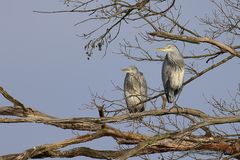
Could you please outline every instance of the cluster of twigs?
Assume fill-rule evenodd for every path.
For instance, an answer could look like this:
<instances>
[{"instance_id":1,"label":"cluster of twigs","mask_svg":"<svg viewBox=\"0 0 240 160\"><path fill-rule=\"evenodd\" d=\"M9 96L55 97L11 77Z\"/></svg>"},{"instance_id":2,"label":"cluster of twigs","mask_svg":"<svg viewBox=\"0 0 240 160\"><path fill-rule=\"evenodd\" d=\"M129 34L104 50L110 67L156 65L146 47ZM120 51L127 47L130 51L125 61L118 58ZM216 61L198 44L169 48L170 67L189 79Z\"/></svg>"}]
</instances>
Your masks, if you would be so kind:
<instances>
[{"instance_id":1,"label":"cluster of twigs","mask_svg":"<svg viewBox=\"0 0 240 160\"><path fill-rule=\"evenodd\" d=\"M239 147L240 143L237 138L230 138L213 134L213 133L207 126L220 124L235 123L240 122L240 117L236 116L216 117L210 116L196 109L184 108L173 108L168 110L164 109L146 111L141 113L125 114L112 117L102 117L98 118L90 117L86 117L63 119L47 115L31 108L26 108L22 106L2 106L0 109L0 115L9 116L14 116L19 118L1 118L0 123L20 123L29 122L40 123L57 127L64 129L69 129L83 131L89 131L89 133L59 142L50 144L41 145L28 149L21 153L6 155L0 157L0 159L13 159L22 160L32 158L59 157L67 157L84 156L103 159L126 159L129 157L146 154L168 152L168 151L203 150L221 151L226 154L233 155L239 152ZM178 115L189 119L192 121L192 125L180 131L175 131L163 134L152 136L144 135L139 133L127 132L122 131L116 128L110 127L109 124L127 121L140 116L146 117L149 116L165 116L168 115ZM109 137L109 136L115 139L116 143L121 144L136 144L136 146L130 149L118 150L96 150L84 147L78 147L64 151L59 150L73 144L85 143L89 141L93 141L102 137ZM12 98L8 93L1 88L2 94L3 92L6 98L13 103L18 100ZM203 129L205 133L202 135L194 135L193 132L199 129Z\"/></svg>"}]
</instances>

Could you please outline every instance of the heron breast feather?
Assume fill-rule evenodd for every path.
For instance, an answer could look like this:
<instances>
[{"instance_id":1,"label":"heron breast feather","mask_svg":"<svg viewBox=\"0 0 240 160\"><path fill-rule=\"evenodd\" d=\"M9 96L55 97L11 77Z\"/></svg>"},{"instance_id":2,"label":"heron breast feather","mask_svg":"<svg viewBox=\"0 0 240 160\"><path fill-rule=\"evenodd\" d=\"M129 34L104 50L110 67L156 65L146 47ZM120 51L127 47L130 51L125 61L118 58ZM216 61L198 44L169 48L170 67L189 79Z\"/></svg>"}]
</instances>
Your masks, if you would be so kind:
<instances>
[{"instance_id":1,"label":"heron breast feather","mask_svg":"<svg viewBox=\"0 0 240 160\"><path fill-rule=\"evenodd\" d=\"M180 70L177 70L177 71L170 73L169 78L171 87L175 89L177 89L181 88L183 81L184 71Z\"/></svg>"},{"instance_id":2,"label":"heron breast feather","mask_svg":"<svg viewBox=\"0 0 240 160\"><path fill-rule=\"evenodd\" d=\"M125 94L128 105L135 105L141 102L142 96L139 94L135 94L135 95L131 93L127 92L126 91L126 96Z\"/></svg>"}]
</instances>

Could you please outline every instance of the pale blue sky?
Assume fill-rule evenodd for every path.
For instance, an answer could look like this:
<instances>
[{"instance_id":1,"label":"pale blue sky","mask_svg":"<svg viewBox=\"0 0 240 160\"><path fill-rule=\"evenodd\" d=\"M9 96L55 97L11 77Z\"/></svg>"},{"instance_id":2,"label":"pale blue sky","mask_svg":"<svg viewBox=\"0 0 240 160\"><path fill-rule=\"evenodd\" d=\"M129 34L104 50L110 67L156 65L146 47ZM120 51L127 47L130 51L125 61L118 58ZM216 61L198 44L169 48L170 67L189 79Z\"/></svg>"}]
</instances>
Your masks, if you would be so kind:
<instances>
[{"instance_id":1,"label":"pale blue sky","mask_svg":"<svg viewBox=\"0 0 240 160\"><path fill-rule=\"evenodd\" d=\"M40 14L32 12L34 10L46 10L50 11L55 10L64 9L63 1L55 0L50 1L46 0L37 1L27 0L18 1L10 0L2 0L0 4L0 70L1 76L0 81L0 85L12 95L28 106L32 106L38 110L54 116L63 117L68 117L91 116L97 115L96 111L79 110L84 108L84 104L88 104L91 98L90 89L94 92L108 96L112 96L116 94L117 98L122 96L117 92L113 92L112 81L122 87L124 76L120 69L127 66L135 64L144 73L149 86L153 88L162 88L161 77L161 62L146 63L130 61L120 55L112 54L110 52L118 52L119 48L118 44L121 39L117 39L109 48L107 56L102 58L103 53L93 55L92 59L88 61L84 53L83 47L86 42L75 35L80 34L89 26L74 26L74 24L83 19L80 14L72 14L68 13L56 14ZM198 108L205 111L209 111L207 103L203 96L208 97L229 98L227 91L234 92L238 85L240 79L238 58L230 62L209 73L190 84L185 87L179 100L179 104L183 106ZM24 150L40 144L51 143L70 138L74 136L71 131L59 129L54 127L38 124L1 124L0 130L1 134L0 139L0 155L24 151ZM206 13L210 14L210 9L202 1L182 0L183 7L183 13L187 13L188 17L184 17L183 20L187 21L196 16L203 15ZM191 45L183 47L183 43L178 43L179 49L184 51L187 56L198 45ZM155 49L150 46L146 45L146 47L152 55L156 54ZM190 20L190 25L196 26L196 29L201 29L201 26ZM128 38L130 32L122 32L120 37ZM10 104L1 97L1 105ZM162 44L153 44L156 46L162 46ZM104 144L98 143L98 148ZM126 31L131 30L126 28Z\"/></svg>"}]
</instances>

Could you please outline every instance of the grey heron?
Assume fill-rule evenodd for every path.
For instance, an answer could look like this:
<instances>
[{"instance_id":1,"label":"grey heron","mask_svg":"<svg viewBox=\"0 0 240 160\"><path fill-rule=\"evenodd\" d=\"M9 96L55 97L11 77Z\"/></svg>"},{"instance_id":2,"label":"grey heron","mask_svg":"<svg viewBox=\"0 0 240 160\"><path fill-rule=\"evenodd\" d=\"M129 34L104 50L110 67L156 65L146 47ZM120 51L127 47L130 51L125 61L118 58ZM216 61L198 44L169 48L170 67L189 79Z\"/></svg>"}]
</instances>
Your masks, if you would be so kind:
<instances>
[{"instance_id":1,"label":"grey heron","mask_svg":"<svg viewBox=\"0 0 240 160\"><path fill-rule=\"evenodd\" d=\"M185 70L185 66L184 62L183 57L176 46L172 44L169 44L162 48L157 48L158 51L168 52L167 53L164 60L162 68L162 78L164 89L168 103L176 103L175 98L177 94L179 95L182 89L183 82Z\"/></svg>"},{"instance_id":2,"label":"grey heron","mask_svg":"<svg viewBox=\"0 0 240 160\"><path fill-rule=\"evenodd\" d=\"M147 84L145 79L143 73L138 70L137 67L133 66L128 67L121 70L125 72L126 72L125 80L124 81L124 94L127 107L130 113L132 113L141 112L145 110L145 105L144 101L146 101L147 97Z\"/></svg>"}]
</instances>

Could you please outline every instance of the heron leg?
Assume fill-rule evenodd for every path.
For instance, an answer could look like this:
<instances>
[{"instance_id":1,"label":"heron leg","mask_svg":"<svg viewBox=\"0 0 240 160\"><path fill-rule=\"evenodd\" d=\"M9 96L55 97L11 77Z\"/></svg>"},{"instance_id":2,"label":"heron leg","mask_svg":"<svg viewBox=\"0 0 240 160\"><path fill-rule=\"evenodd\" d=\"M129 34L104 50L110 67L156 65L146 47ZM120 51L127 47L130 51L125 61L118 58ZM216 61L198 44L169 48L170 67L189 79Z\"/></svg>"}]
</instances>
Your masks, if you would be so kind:
<instances>
[{"instance_id":1,"label":"heron leg","mask_svg":"<svg viewBox=\"0 0 240 160\"><path fill-rule=\"evenodd\" d=\"M174 109L178 110L176 111L179 112L179 108L183 108L179 106L176 104L176 100L175 102L174 100L173 105L170 109L170 110Z\"/></svg>"},{"instance_id":2,"label":"heron leg","mask_svg":"<svg viewBox=\"0 0 240 160\"><path fill-rule=\"evenodd\" d=\"M176 104L177 100L178 100L183 88L184 87L181 87L176 98L173 103L174 106L178 107L182 108Z\"/></svg>"},{"instance_id":3,"label":"heron leg","mask_svg":"<svg viewBox=\"0 0 240 160\"><path fill-rule=\"evenodd\" d=\"M171 107L176 107L176 104L177 106L175 99L173 102L173 106Z\"/></svg>"},{"instance_id":4,"label":"heron leg","mask_svg":"<svg viewBox=\"0 0 240 160\"><path fill-rule=\"evenodd\" d=\"M178 105L177 106L177 101L182 91L182 87L179 91L178 95L177 95L176 99L174 99L172 108L170 109L172 109L176 108L178 113L179 111L179 109L184 109Z\"/></svg>"},{"instance_id":5,"label":"heron leg","mask_svg":"<svg viewBox=\"0 0 240 160\"><path fill-rule=\"evenodd\" d=\"M174 98L173 105L172 107L174 108L178 108L179 107L176 102L177 102L177 98L176 101Z\"/></svg>"}]
</instances>

